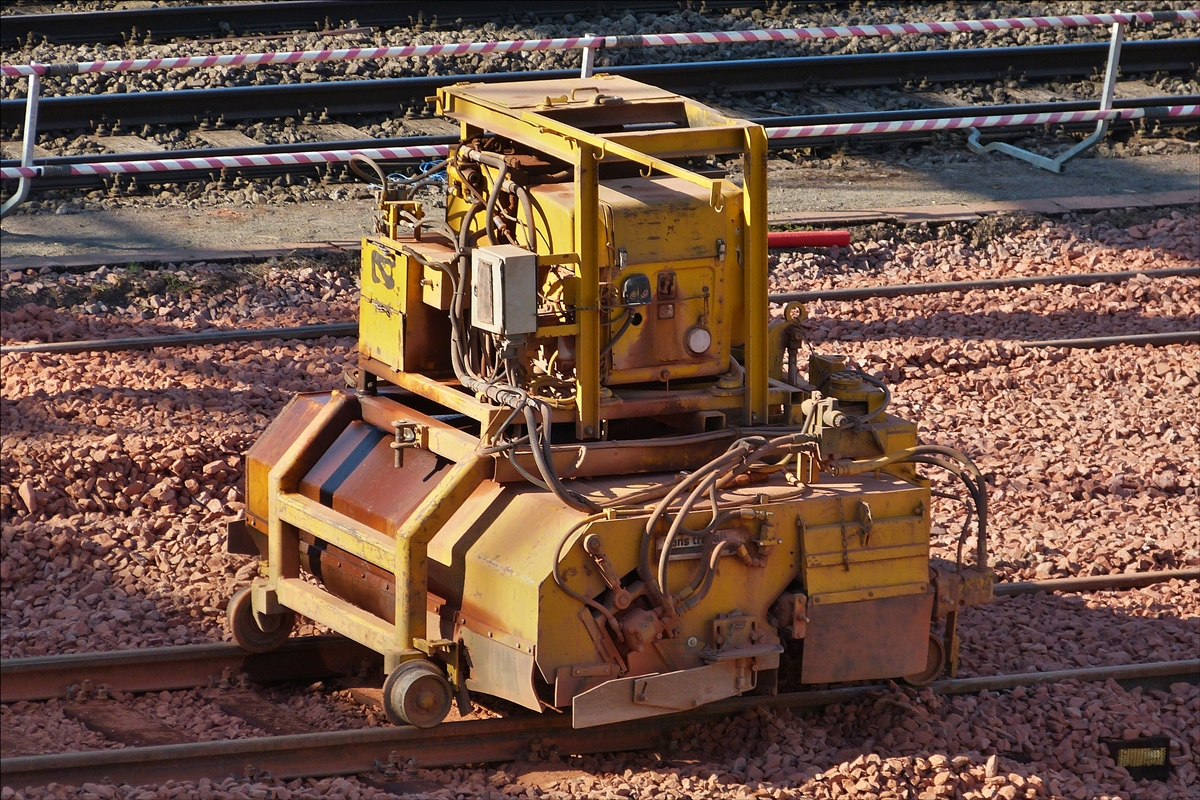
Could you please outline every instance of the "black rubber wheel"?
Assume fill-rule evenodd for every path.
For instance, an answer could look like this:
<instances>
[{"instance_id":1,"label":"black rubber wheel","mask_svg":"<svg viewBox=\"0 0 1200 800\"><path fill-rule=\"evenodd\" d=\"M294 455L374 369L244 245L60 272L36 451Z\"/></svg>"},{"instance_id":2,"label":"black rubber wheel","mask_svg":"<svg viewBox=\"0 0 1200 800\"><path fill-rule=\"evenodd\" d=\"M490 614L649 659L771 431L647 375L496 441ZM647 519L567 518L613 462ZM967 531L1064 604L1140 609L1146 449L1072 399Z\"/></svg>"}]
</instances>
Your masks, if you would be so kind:
<instances>
[{"instance_id":1,"label":"black rubber wheel","mask_svg":"<svg viewBox=\"0 0 1200 800\"><path fill-rule=\"evenodd\" d=\"M926 666L920 673L902 677L903 681L914 686L925 686L938 679L943 673L945 666L945 649L941 638L931 633L929 637Z\"/></svg>"},{"instance_id":2,"label":"black rubber wheel","mask_svg":"<svg viewBox=\"0 0 1200 800\"><path fill-rule=\"evenodd\" d=\"M393 724L400 725L408 724L420 728L432 728L443 721L451 709L453 694L450 684L437 666L425 660L412 660L401 663L385 680L382 693L383 704L387 717Z\"/></svg>"},{"instance_id":3,"label":"black rubber wheel","mask_svg":"<svg viewBox=\"0 0 1200 800\"><path fill-rule=\"evenodd\" d=\"M252 607L250 586L240 590L231 598L227 610L227 620L235 643L244 650L254 653L265 653L276 649L287 640L295 623L296 616L292 610L286 610L279 614L269 615L256 615Z\"/></svg>"}]
</instances>

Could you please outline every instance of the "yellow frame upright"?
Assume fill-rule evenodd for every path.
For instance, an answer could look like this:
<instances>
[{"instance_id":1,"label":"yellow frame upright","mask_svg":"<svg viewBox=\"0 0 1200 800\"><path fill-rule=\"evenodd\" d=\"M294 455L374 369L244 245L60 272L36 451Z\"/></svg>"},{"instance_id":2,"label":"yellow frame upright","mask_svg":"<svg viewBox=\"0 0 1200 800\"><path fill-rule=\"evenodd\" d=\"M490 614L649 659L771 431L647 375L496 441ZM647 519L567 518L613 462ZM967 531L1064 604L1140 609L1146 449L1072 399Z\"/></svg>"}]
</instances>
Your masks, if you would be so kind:
<instances>
[{"instance_id":1,"label":"yellow frame upright","mask_svg":"<svg viewBox=\"0 0 1200 800\"><path fill-rule=\"evenodd\" d=\"M735 249L745 275L741 338L744 343L744 415L749 424L766 424L771 400L768 345L766 135L762 126L724 116L695 101L617 76L599 75L593 77L513 84L458 84L437 90L437 112L460 122L464 139L490 131L573 165L575 174L575 272L580 282L576 316L577 434L580 439L598 438L602 418L600 376L601 327L600 312L600 268L596 256L600 234L599 165L607 161L630 161L647 168L705 188L714 209L723 207L727 181L702 175L664 159L694 156L741 154L744 166L743 227ZM685 109L688 127L593 134L554 116L605 105L605 100L621 104L668 104Z\"/></svg>"}]
</instances>

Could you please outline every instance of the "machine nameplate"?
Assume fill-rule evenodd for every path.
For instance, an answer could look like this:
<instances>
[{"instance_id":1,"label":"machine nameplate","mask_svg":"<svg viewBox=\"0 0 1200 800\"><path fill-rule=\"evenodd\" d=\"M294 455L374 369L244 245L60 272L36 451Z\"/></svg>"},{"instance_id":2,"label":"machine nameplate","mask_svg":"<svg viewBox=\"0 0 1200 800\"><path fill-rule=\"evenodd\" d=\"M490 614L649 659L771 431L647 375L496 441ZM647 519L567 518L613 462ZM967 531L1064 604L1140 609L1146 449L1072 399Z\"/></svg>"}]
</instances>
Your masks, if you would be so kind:
<instances>
[{"instance_id":1,"label":"machine nameplate","mask_svg":"<svg viewBox=\"0 0 1200 800\"><path fill-rule=\"evenodd\" d=\"M673 561L698 559L704 554L706 535L681 534L675 537L668 560ZM735 529L717 530L713 535L713 545L728 539L734 539L745 532ZM658 537L655 542L655 548L656 558L661 554L665 537ZM730 556L732 551L727 551L722 557Z\"/></svg>"}]
</instances>

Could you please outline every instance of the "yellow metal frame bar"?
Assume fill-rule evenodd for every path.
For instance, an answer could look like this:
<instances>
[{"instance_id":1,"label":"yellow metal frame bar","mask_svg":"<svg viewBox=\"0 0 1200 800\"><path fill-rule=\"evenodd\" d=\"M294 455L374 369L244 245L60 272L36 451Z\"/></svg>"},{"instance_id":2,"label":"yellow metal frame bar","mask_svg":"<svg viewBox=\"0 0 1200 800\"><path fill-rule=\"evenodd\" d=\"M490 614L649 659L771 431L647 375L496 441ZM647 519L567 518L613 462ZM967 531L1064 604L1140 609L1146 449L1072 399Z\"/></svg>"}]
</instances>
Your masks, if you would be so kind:
<instances>
[{"instance_id":1,"label":"yellow metal frame bar","mask_svg":"<svg viewBox=\"0 0 1200 800\"><path fill-rule=\"evenodd\" d=\"M598 162L603 154L593 144L580 141L577 145L575 164L575 246L579 259L576 269L579 280L576 320L579 330L576 343L576 402L578 411L577 438L598 438L600 431L600 291L597 255L599 244L599 193Z\"/></svg>"},{"instance_id":2,"label":"yellow metal frame bar","mask_svg":"<svg viewBox=\"0 0 1200 800\"><path fill-rule=\"evenodd\" d=\"M297 529L282 518L281 511L281 499L286 494L294 493L302 476L309 470L348 423L354 398L336 390L301 434L291 444L268 474L268 573L266 587L273 590L276 584L283 579L299 577L299 541ZM255 609L261 613L269 613L275 609L259 607L256 602Z\"/></svg>"},{"instance_id":3,"label":"yellow metal frame bar","mask_svg":"<svg viewBox=\"0 0 1200 800\"><path fill-rule=\"evenodd\" d=\"M427 638L426 621L428 589L427 545L454 513L489 476L492 468L491 459L473 453L453 467L426 498L422 501L396 533L394 572L396 577L395 638L403 653L413 651L415 656L421 655L414 648L413 640Z\"/></svg>"},{"instance_id":4,"label":"yellow metal frame bar","mask_svg":"<svg viewBox=\"0 0 1200 800\"><path fill-rule=\"evenodd\" d=\"M268 577L253 584L252 601L256 612L266 614L278 613L280 604L325 625L385 656L385 664L389 669L405 658L422 656L413 641L426 638L427 578L427 544L492 471L492 460L468 451L398 530L394 539L337 511L297 493L298 483L362 409L356 398L334 390L328 401L290 446L268 474ZM395 625L300 579L299 554L299 533L301 529L364 560L392 571L397 589ZM372 417L381 413L375 403L370 407ZM449 435L441 437L443 442L455 442Z\"/></svg>"},{"instance_id":5,"label":"yellow metal frame bar","mask_svg":"<svg viewBox=\"0 0 1200 800\"><path fill-rule=\"evenodd\" d=\"M710 195L710 204L716 209L721 209L724 184L722 179L713 180L689 170L623 144L618 141L591 134L562 122L527 110L520 118L538 130L537 147L548 139L543 134L552 133L575 143L579 149L592 148L600 153L594 160L622 159L635 162L706 189ZM653 132L665 142L677 137L680 141L687 142L680 134L691 130L685 129L681 131L659 131ZM598 210L598 195L595 206ZM753 126L762 131L761 126ZM765 144L765 131L763 137Z\"/></svg>"},{"instance_id":6,"label":"yellow metal frame bar","mask_svg":"<svg viewBox=\"0 0 1200 800\"><path fill-rule=\"evenodd\" d=\"M744 233L739 254L744 277L743 357L746 376L743 414L750 425L766 424L772 399L770 388L767 282L767 246L766 135L763 127L729 119L684 98L689 121L697 127L597 135L535 110L499 108L471 94L469 83L460 91L454 86L438 90L439 112L460 119L464 136L485 130L517 141L575 165L575 247L579 293L574 326L554 325L537 334L577 335L577 435L584 439L598 438L604 413L599 403L600 343L598 246L600 234L598 164L603 161L625 159L708 190L710 205L721 211L727 182L706 177L663 159L688 154L742 152L746 185L742 193ZM481 403L427 380L399 375L398 383L488 424L494 413ZM564 259L567 253L542 258Z\"/></svg>"},{"instance_id":7,"label":"yellow metal frame bar","mask_svg":"<svg viewBox=\"0 0 1200 800\"><path fill-rule=\"evenodd\" d=\"M281 520L351 554L382 568L390 568L394 562L396 546L390 537L331 508L300 494L284 493L277 498L278 511Z\"/></svg>"},{"instance_id":8,"label":"yellow metal frame bar","mask_svg":"<svg viewBox=\"0 0 1200 800\"><path fill-rule=\"evenodd\" d=\"M682 131L672 130L660 130L599 134L600 138L613 144L627 147L632 150L661 158L671 158L688 156L743 152L744 146L744 125L734 125L721 127L689 128Z\"/></svg>"},{"instance_id":9,"label":"yellow metal frame bar","mask_svg":"<svg viewBox=\"0 0 1200 800\"><path fill-rule=\"evenodd\" d=\"M745 128L744 180L743 203L745 232L743 240L745 244L743 272L744 276L745 334L744 359L747 405L746 414L749 424L764 424L768 421L769 345L768 325L769 321L767 247L767 139L765 131L760 125Z\"/></svg>"}]
</instances>

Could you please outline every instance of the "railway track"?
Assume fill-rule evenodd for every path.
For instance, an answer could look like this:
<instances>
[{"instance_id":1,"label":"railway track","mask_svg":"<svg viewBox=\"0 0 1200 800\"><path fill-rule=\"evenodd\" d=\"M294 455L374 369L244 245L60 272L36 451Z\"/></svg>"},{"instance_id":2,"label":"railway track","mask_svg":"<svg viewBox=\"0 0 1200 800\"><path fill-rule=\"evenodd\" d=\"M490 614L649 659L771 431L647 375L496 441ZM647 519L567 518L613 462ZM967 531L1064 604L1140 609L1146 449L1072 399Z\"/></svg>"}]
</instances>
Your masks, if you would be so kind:
<instances>
[{"instance_id":1,"label":"railway track","mask_svg":"<svg viewBox=\"0 0 1200 800\"><path fill-rule=\"evenodd\" d=\"M95 687L104 686L113 691L140 693L210 686L224 676L243 674L256 684L308 681L348 675L380 666L380 656L341 636L294 637L278 650L263 654L249 654L231 643L199 644L0 660L0 704L68 697L69 689L89 681ZM994 586L996 596L1014 596L1044 593L1077 593L1138 588L1176 580L1200 582L1200 568L1001 583Z\"/></svg>"},{"instance_id":2,"label":"railway track","mask_svg":"<svg viewBox=\"0 0 1200 800\"><path fill-rule=\"evenodd\" d=\"M458 140L453 136L418 136L380 139L337 140L316 143L264 145L253 147L206 148L136 153L74 155L35 159L33 165L46 168L47 174L36 181L39 191L89 189L119 185L111 174L73 172L70 167L86 164L115 164L169 159L173 161L218 157L263 156L310 151L373 149L398 149L449 145ZM284 162L202 169L167 169L127 179L139 183L194 182L233 178L260 179L305 175L336 181L352 180L344 164L315 164ZM919 120L936 120L962 116L962 106L894 111L751 118L753 122L769 128ZM974 116L995 116L1097 110L1098 100L971 107ZM1200 104L1200 95L1178 95L1116 100L1113 108L1157 107ZM823 146L845 137L779 137L769 141L771 149ZM913 130L873 135L872 139L890 141L928 140L938 133L930 130ZM1037 126L1016 126L989 134L997 138L1021 137ZM1164 127L1197 125L1195 119L1180 117L1161 117L1155 122ZM425 157L414 156L407 159L381 160L389 169L420 163ZM1063 129L1084 131L1095 127L1093 122L1065 123ZM1111 128L1118 131L1133 125L1130 121L1116 121ZM16 159L4 159L0 166L13 168L21 163Z\"/></svg>"},{"instance_id":3,"label":"railway track","mask_svg":"<svg viewBox=\"0 0 1200 800\"><path fill-rule=\"evenodd\" d=\"M0 760L1 784L15 789L53 782L75 786L90 781L136 784L270 774L275 779L362 773L380 769L448 766L656 748L675 749L681 727L714 722L758 707L804 709L851 702L889 691L887 685L870 685L759 696L744 696L710 704L700 712L654 717L627 723L575 730L568 715L533 715L446 723L429 730L406 727L379 728L19 757ZM1200 659L944 680L928 685L931 692L946 695L992 692L1065 681L1095 682L1116 681L1126 687L1156 688L1180 681L1200 682Z\"/></svg>"},{"instance_id":4,"label":"railway track","mask_svg":"<svg viewBox=\"0 0 1200 800\"><path fill-rule=\"evenodd\" d=\"M647 82L681 94L700 95L714 89L736 92L787 91L814 87L837 88L896 86L1019 78L1033 80L1088 76L1103 70L1109 47L1103 43L864 54L769 59L772 68L764 71L762 59L619 66L596 70ZM464 74L405 78L327 81L297 84L48 97L39 100L38 129L43 131L91 128L101 125L185 124L309 116L323 118L360 114L393 114L414 106L424 106L426 97L465 78ZM1171 72L1193 69L1200 59L1200 38L1128 41L1121 52L1122 73ZM490 83L575 77L575 69L470 74L471 81ZM23 115L24 99L0 100L0 112L14 123Z\"/></svg>"},{"instance_id":5,"label":"railway track","mask_svg":"<svg viewBox=\"0 0 1200 800\"><path fill-rule=\"evenodd\" d=\"M357 322L306 325L283 328L257 328L208 331L199 333L7 345L0 348L0 354L107 352L271 340L309 340L327 337L355 337L358 333ZM877 297L914 296L962 291L1012 289L1048 285L1093 285L1099 283L1121 283L1144 275L1152 277L1200 277L1200 267L1181 267L1167 269L1020 277L920 284L907 284L774 294L768 298L773 303L856 300ZM1076 348L1087 349L1126 345L1140 346L1145 345L1157 346L1200 342L1200 333L1192 331L1016 342L1018 346L1030 348Z\"/></svg>"},{"instance_id":6,"label":"railway track","mask_svg":"<svg viewBox=\"0 0 1200 800\"><path fill-rule=\"evenodd\" d=\"M383 3L372 0L291 0L281 3L230 3L85 12L10 15L4 18L3 47L20 47L24 42L46 40L53 44L123 43L135 38L138 42L210 36L223 38L296 31L329 31L352 22L358 27L390 27L394 26L437 27L457 22L482 22L509 17L526 18L532 11L542 17L560 17L568 14L585 15L631 10L635 13L673 13L689 4L676 0L629 0L620 3L609 0L564 0L536 7L508 0L444 0L433 7L428 3L404 0ZM705 0L706 8L713 11L768 5L762 0Z\"/></svg>"}]
</instances>

